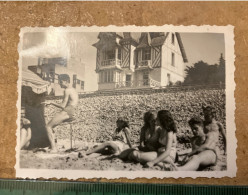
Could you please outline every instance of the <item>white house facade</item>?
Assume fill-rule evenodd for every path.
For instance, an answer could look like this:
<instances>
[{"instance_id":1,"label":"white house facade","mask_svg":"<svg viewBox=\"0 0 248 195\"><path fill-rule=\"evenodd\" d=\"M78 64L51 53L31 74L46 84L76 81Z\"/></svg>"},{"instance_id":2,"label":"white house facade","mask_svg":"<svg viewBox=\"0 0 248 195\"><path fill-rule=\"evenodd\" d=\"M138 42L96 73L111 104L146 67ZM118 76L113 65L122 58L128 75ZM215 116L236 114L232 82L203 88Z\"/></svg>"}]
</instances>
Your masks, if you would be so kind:
<instances>
[{"instance_id":1,"label":"white house facade","mask_svg":"<svg viewBox=\"0 0 248 195\"><path fill-rule=\"evenodd\" d=\"M98 90L102 90L126 88L137 88L166 86L177 81L183 81L185 76L184 74L185 66L187 59L181 38L179 33L165 32L149 32L135 33L125 32L121 33L115 32L101 32L98 36L99 41L92 46L97 47L96 64L96 72L98 75Z\"/></svg>"}]
</instances>

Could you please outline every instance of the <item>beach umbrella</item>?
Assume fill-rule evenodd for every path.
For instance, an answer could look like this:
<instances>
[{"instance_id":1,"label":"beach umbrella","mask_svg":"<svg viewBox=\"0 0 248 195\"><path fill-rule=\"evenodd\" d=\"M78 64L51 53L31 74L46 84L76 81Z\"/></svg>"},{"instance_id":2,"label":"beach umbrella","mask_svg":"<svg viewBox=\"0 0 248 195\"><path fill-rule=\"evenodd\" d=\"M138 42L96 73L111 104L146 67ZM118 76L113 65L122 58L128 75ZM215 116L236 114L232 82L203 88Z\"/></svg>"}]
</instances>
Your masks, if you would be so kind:
<instances>
[{"instance_id":1,"label":"beach umbrella","mask_svg":"<svg viewBox=\"0 0 248 195\"><path fill-rule=\"evenodd\" d=\"M37 94L41 94L47 92L49 94L51 91L51 86L49 82L44 80L41 78L36 74L29 70L22 70L22 86L24 86L31 87L33 92Z\"/></svg>"}]
</instances>

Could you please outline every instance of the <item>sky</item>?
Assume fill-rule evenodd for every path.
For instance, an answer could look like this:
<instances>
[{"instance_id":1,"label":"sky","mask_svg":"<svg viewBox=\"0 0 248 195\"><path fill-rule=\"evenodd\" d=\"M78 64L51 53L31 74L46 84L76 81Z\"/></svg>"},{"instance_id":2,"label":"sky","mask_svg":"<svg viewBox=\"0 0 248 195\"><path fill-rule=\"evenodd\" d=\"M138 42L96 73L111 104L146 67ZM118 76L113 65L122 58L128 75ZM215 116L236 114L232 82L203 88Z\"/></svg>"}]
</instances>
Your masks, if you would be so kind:
<instances>
[{"instance_id":1,"label":"sky","mask_svg":"<svg viewBox=\"0 0 248 195\"><path fill-rule=\"evenodd\" d=\"M31 65L37 65L38 61L38 57L72 57L81 58L85 66L85 91L93 91L97 90L97 75L95 71L96 65L96 48L91 46L99 40L97 39L98 33L96 32L62 32L58 29L54 28L52 30L50 29L44 32L39 32L25 33L23 37L23 45L22 50L20 53L22 57L23 61L22 66L26 68ZM191 66L195 63L201 60L211 65L217 63L222 52L225 58L225 53L224 34L210 33L180 33L185 50L188 60L187 66ZM72 67L72 69L80 75L80 67Z\"/></svg>"}]
</instances>

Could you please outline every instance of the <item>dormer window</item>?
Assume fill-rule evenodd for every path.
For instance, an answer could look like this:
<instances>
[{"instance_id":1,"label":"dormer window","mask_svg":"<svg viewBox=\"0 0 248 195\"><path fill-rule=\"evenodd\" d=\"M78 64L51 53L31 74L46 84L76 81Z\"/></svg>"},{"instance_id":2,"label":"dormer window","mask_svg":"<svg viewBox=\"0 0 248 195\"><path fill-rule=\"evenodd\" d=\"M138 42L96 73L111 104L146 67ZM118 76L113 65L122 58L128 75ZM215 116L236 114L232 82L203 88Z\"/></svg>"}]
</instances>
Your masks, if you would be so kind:
<instances>
[{"instance_id":1,"label":"dormer window","mask_svg":"<svg viewBox=\"0 0 248 195\"><path fill-rule=\"evenodd\" d=\"M149 60L151 60L151 48L146 48L142 50L142 61Z\"/></svg>"}]
</instances>

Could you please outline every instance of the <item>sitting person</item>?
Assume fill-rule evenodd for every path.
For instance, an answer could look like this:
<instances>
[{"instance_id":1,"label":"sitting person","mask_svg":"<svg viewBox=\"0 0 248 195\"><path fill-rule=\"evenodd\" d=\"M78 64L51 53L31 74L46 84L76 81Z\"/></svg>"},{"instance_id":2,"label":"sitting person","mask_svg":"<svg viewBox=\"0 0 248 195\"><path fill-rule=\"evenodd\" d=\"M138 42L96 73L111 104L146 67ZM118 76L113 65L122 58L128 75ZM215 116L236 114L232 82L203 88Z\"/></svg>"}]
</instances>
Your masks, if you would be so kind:
<instances>
[{"instance_id":1,"label":"sitting person","mask_svg":"<svg viewBox=\"0 0 248 195\"><path fill-rule=\"evenodd\" d=\"M221 133L223 139L224 149L224 155L226 152L226 137L222 123L218 122L215 118L215 115L216 113L213 107L209 106L205 107L203 105L202 110L203 108L204 120L204 130L205 134L206 134L211 131L217 131Z\"/></svg>"},{"instance_id":2,"label":"sitting person","mask_svg":"<svg viewBox=\"0 0 248 195\"><path fill-rule=\"evenodd\" d=\"M85 154L88 155L89 155L93 153L97 153L106 154L106 149L107 151L107 153L110 154L118 155L123 151L129 148L133 148L132 147L130 139L129 122L122 117L119 117L117 121L116 120L117 127L114 132L113 137L112 135L113 141L109 141L102 144L101 144L95 148L92 149Z\"/></svg>"},{"instance_id":3,"label":"sitting person","mask_svg":"<svg viewBox=\"0 0 248 195\"><path fill-rule=\"evenodd\" d=\"M130 160L128 157L134 150L138 149L141 151L145 152L152 151L156 151L156 150L158 146L157 141L160 129L160 127L156 126L156 119L155 114L151 111L149 111L145 113L143 118L144 122L144 126L141 128L140 139L140 144L137 149L133 148L130 148L126 150L125 150L119 155L118 156L120 159L125 160L129 159Z\"/></svg>"},{"instance_id":4,"label":"sitting person","mask_svg":"<svg viewBox=\"0 0 248 195\"><path fill-rule=\"evenodd\" d=\"M20 147L21 151L23 149L27 149L29 147L31 138L31 126L30 128L31 122L27 119L25 117L25 110L22 106L21 111L21 123L20 140Z\"/></svg>"},{"instance_id":5,"label":"sitting person","mask_svg":"<svg viewBox=\"0 0 248 195\"><path fill-rule=\"evenodd\" d=\"M157 115L157 125L161 126L161 131L156 132L160 134L157 137L157 142L158 146L156 150L156 151L145 152L139 151L133 151L129 156L130 159L145 164L146 167L151 167L155 165L160 165L164 163L162 162L170 163L174 163L176 158L176 144L177 146L176 131L177 131L176 126L171 114L168 110L160 110Z\"/></svg>"},{"instance_id":6,"label":"sitting person","mask_svg":"<svg viewBox=\"0 0 248 195\"><path fill-rule=\"evenodd\" d=\"M194 118L190 119L189 124L193 132L194 136L191 140L192 146L192 152L186 155L185 162L187 158L187 160L186 164L182 166L178 167L174 164L171 164L174 166L175 170L186 171L195 171L199 169L200 168L205 167L216 164L218 157L217 159L216 145L218 141L219 133L219 131L214 131L210 130L206 135L204 132L204 124L203 120L199 117L192 117Z\"/></svg>"},{"instance_id":7,"label":"sitting person","mask_svg":"<svg viewBox=\"0 0 248 195\"><path fill-rule=\"evenodd\" d=\"M150 111L149 111L144 114L144 125L141 129L140 137L140 141L139 150L145 152L152 151L156 151L157 147L158 149L158 145L157 141L159 133L161 130L161 128L157 126L156 125L156 118L154 113Z\"/></svg>"},{"instance_id":8,"label":"sitting person","mask_svg":"<svg viewBox=\"0 0 248 195\"><path fill-rule=\"evenodd\" d=\"M57 148L55 140L55 137L53 129L56 126L60 124L66 120L73 118L74 113L79 100L77 91L72 86L70 83L70 78L68 74L62 74L60 75L59 76L59 80L61 88L64 88L64 95L63 100L61 104L53 103L45 103L46 105L50 105L50 104L57 107L61 109L61 111L54 116L48 123L46 126L46 129L48 136L51 148L50 153L57 153Z\"/></svg>"}]
</instances>

